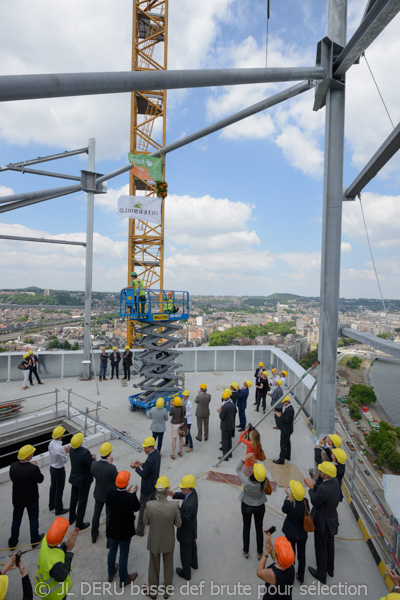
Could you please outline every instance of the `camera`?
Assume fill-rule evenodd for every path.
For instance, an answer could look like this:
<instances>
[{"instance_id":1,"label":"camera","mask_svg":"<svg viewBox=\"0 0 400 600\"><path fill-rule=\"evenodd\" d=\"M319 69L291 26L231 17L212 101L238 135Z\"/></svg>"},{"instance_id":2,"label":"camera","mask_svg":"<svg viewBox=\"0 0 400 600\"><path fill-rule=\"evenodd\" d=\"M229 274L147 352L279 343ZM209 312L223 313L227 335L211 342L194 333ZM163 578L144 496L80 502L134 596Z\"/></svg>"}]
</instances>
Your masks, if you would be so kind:
<instances>
[{"instance_id":1,"label":"camera","mask_svg":"<svg viewBox=\"0 0 400 600\"><path fill-rule=\"evenodd\" d=\"M254 429L255 431L255 427L253 426L252 425L252 424L248 423L248 432L251 433Z\"/></svg>"},{"instance_id":2,"label":"camera","mask_svg":"<svg viewBox=\"0 0 400 600\"><path fill-rule=\"evenodd\" d=\"M20 563L22 551L20 549L16 554L15 561L15 565L18 567Z\"/></svg>"},{"instance_id":3,"label":"camera","mask_svg":"<svg viewBox=\"0 0 400 600\"><path fill-rule=\"evenodd\" d=\"M271 536L276 530L276 528L277 527L273 526L265 531L267 531L267 534L268 532Z\"/></svg>"}]
</instances>

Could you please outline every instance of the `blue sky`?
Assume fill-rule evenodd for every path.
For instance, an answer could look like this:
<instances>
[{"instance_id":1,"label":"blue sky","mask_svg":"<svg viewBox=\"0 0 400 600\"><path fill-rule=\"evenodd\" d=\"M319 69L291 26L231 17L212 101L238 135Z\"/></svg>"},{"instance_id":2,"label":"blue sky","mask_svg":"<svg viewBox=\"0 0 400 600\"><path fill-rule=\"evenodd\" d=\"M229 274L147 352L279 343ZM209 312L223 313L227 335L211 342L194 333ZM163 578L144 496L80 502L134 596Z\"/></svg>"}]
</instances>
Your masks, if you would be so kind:
<instances>
[{"instance_id":1,"label":"blue sky","mask_svg":"<svg viewBox=\"0 0 400 600\"><path fill-rule=\"evenodd\" d=\"M191 293L268 295L277 291L319 296L323 169L324 110L313 112L313 89L302 95L167 155L166 172L167 182L165 288L188 289ZM0 8L3 34L0 43L3 74L110 71L130 70L132 1L98 0L95 5L89 0L35 0L34 4L16 0ZM96 171L106 173L128 163L130 98L128 94L2 103L0 107L0 165L85 146L89 137L96 137ZM170 0L168 65L170 69L203 68L265 67L266 61L266 0L244 3L239 0ZM54 288L84 289L84 252L83 248L0 240L0 287L35 285ZM399 224L400 220L399 157L395 157L363 193L363 204L383 293L388 298L400 298ZM268 46L268 67L313 66L317 42L326 35L328 0L271 0ZM346 138L344 186L349 184L393 129L363 59L348 72L346 96ZM167 144L294 84L294 83L168 91ZM127 193L127 174L108 182L108 194L96 198L93 289L115 292L127 283L127 223L116 217L117 196ZM83 240L86 224L85 195L80 193L0 215L0 233ZM346 297L379 296L357 200L343 207L341 295ZM400 20L398 16L365 53L396 126L400 118L398 68ZM67 185L67 181L9 172L0 174L0 195ZM86 156L44 164L43 169L76 174L87 167ZM362 16L367 0L348 0L348 36L352 34Z\"/></svg>"}]
</instances>

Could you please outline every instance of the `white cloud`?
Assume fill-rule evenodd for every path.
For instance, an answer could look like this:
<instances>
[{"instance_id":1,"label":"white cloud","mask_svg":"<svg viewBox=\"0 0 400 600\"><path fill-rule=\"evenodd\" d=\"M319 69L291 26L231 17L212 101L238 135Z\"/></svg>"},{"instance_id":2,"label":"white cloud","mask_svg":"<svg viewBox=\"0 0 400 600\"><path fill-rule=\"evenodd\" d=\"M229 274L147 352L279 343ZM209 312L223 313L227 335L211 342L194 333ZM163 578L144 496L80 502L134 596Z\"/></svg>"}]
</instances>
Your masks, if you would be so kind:
<instances>
[{"instance_id":1,"label":"white cloud","mask_svg":"<svg viewBox=\"0 0 400 600\"><path fill-rule=\"evenodd\" d=\"M341 252L344 253L351 252L352 248L351 244L347 242L342 242L341 245Z\"/></svg>"},{"instance_id":2,"label":"white cloud","mask_svg":"<svg viewBox=\"0 0 400 600\"><path fill-rule=\"evenodd\" d=\"M289 163L291 165L304 173L314 177L319 177L322 175L323 163L323 152L318 146L318 139L310 135L303 131L298 127L294 126L287 126L275 140L278 147L280 147Z\"/></svg>"},{"instance_id":3,"label":"white cloud","mask_svg":"<svg viewBox=\"0 0 400 600\"><path fill-rule=\"evenodd\" d=\"M400 196L387 196L367 192L362 194L362 203L369 237L372 246L384 248L387 247L398 247L400 244L399 229L400 217ZM343 231L349 238L354 239L363 244L367 244L367 240L360 207L358 199L352 202L345 202L343 208Z\"/></svg>"},{"instance_id":4,"label":"white cloud","mask_svg":"<svg viewBox=\"0 0 400 600\"><path fill-rule=\"evenodd\" d=\"M6 196L14 194L14 192L11 188L1 185L0 186L0 197L2 196Z\"/></svg>"}]
</instances>

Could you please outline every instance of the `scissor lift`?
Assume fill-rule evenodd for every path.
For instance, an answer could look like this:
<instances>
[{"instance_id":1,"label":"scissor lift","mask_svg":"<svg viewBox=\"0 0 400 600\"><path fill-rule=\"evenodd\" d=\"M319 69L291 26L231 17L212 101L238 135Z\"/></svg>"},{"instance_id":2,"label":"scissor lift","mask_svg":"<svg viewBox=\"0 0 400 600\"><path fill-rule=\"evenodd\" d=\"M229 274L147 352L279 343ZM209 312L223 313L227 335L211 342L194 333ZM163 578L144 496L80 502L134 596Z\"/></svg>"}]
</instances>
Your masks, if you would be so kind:
<instances>
[{"instance_id":1,"label":"scissor lift","mask_svg":"<svg viewBox=\"0 0 400 600\"><path fill-rule=\"evenodd\" d=\"M133 386L140 389L140 393L129 396L131 411L141 408L145 409L146 414L155 404L158 397L163 397L165 401L165 407L169 408L171 399L182 392L184 385L184 374L177 372L178 367L183 366L175 361L181 352L173 347L177 344L177 338L172 335L181 329L179 321L189 319L189 293L184 291L175 291L168 296L169 290L141 290L141 297L134 288L126 288L121 291L120 300L120 316L135 321L135 339L140 340L140 346L143 350L137 358L142 363L138 374L142 376L141 381ZM173 309L167 310L172 305ZM144 303L144 292L146 302Z\"/></svg>"}]
</instances>

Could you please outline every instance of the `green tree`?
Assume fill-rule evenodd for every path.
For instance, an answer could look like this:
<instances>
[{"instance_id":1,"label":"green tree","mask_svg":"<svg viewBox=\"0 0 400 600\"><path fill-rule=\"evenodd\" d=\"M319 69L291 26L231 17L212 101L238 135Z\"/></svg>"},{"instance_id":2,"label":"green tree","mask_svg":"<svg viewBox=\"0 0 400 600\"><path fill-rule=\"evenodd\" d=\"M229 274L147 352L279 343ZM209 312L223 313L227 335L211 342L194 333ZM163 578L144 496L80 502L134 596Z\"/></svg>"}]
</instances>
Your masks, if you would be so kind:
<instances>
[{"instance_id":1,"label":"green tree","mask_svg":"<svg viewBox=\"0 0 400 600\"><path fill-rule=\"evenodd\" d=\"M308 370L318 359L318 349L316 349L306 354L300 359L299 364L306 370Z\"/></svg>"},{"instance_id":2,"label":"green tree","mask_svg":"<svg viewBox=\"0 0 400 600\"><path fill-rule=\"evenodd\" d=\"M390 333L388 332L383 332L385 333L378 334L377 337L379 337L383 339L388 339L386 340L390 339Z\"/></svg>"},{"instance_id":3,"label":"green tree","mask_svg":"<svg viewBox=\"0 0 400 600\"><path fill-rule=\"evenodd\" d=\"M393 450L389 455L387 458L388 463L391 468L395 471L400 471L400 453L395 450Z\"/></svg>"},{"instance_id":4,"label":"green tree","mask_svg":"<svg viewBox=\"0 0 400 600\"><path fill-rule=\"evenodd\" d=\"M75 342L72 348L72 350L76 351L79 350L79 346L78 342Z\"/></svg>"},{"instance_id":5,"label":"green tree","mask_svg":"<svg viewBox=\"0 0 400 600\"><path fill-rule=\"evenodd\" d=\"M346 366L351 368L352 369L359 369L363 361L359 357L355 356L354 355L351 359L346 362Z\"/></svg>"},{"instance_id":6,"label":"green tree","mask_svg":"<svg viewBox=\"0 0 400 600\"><path fill-rule=\"evenodd\" d=\"M34 343L34 339L30 337L28 337L23 340L24 345L25 344L30 344L30 345Z\"/></svg>"},{"instance_id":7,"label":"green tree","mask_svg":"<svg viewBox=\"0 0 400 600\"><path fill-rule=\"evenodd\" d=\"M378 400L372 387L366 386L362 384L354 384L350 386L349 392L349 396L357 400L361 404L367 404L374 403Z\"/></svg>"},{"instance_id":8,"label":"green tree","mask_svg":"<svg viewBox=\"0 0 400 600\"><path fill-rule=\"evenodd\" d=\"M349 399L347 403L348 408L350 412L351 417L355 419L359 419L361 418L361 414L360 407L357 401L353 399Z\"/></svg>"}]
</instances>

